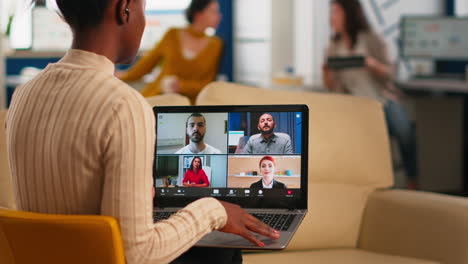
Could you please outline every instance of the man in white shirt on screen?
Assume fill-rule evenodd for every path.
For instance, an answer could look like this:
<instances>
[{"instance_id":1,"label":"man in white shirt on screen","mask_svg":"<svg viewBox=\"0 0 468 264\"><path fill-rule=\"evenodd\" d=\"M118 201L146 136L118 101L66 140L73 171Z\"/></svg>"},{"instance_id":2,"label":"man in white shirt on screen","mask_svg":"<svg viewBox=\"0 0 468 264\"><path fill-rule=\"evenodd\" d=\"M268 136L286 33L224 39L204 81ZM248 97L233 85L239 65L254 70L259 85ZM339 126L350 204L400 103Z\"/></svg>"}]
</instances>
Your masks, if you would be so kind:
<instances>
[{"instance_id":1,"label":"man in white shirt on screen","mask_svg":"<svg viewBox=\"0 0 468 264\"><path fill-rule=\"evenodd\" d=\"M206 143L205 144L204 138L206 131L206 120L202 114L198 113L192 113L188 118L186 122L186 132L190 139L190 143L184 147L178 150L175 154L222 154L221 151Z\"/></svg>"}]
</instances>

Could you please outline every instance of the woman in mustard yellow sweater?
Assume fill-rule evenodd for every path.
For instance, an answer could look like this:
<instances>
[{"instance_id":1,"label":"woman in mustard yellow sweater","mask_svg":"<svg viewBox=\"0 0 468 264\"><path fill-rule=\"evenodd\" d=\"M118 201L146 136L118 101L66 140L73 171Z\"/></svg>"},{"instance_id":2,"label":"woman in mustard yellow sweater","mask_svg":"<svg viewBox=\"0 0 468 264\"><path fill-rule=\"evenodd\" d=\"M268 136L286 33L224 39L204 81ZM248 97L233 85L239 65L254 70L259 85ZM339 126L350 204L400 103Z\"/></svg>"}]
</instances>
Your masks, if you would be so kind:
<instances>
[{"instance_id":1,"label":"woman in mustard yellow sweater","mask_svg":"<svg viewBox=\"0 0 468 264\"><path fill-rule=\"evenodd\" d=\"M118 74L121 80L126 81L135 81L140 79L145 75L151 72L153 68L161 64L162 68L160 73L156 80L145 87L142 92L143 96L148 97L164 93L179 93L188 97L193 102L200 91L203 87L216 78L220 58L222 50L222 43L221 39L215 36L209 36L205 34L206 28L217 28L221 18L218 1L214 0L193 0L186 11L186 15L189 25L185 28L173 28L169 30L155 47L136 62L128 71Z\"/></svg>"}]
</instances>

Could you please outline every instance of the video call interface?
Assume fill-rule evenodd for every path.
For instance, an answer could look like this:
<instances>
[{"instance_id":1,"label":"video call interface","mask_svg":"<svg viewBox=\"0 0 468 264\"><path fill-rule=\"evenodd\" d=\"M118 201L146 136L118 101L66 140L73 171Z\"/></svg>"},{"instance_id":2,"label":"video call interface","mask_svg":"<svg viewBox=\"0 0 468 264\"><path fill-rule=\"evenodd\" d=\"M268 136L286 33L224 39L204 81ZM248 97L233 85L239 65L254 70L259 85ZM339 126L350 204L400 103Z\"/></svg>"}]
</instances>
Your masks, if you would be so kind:
<instances>
[{"instance_id":1,"label":"video call interface","mask_svg":"<svg viewBox=\"0 0 468 264\"><path fill-rule=\"evenodd\" d=\"M228 113L158 113L156 124L157 129L156 152L154 167L154 184L156 188L156 196L219 197L288 197L295 198L300 197L301 180L302 122L302 112L230 112Z\"/></svg>"}]
</instances>

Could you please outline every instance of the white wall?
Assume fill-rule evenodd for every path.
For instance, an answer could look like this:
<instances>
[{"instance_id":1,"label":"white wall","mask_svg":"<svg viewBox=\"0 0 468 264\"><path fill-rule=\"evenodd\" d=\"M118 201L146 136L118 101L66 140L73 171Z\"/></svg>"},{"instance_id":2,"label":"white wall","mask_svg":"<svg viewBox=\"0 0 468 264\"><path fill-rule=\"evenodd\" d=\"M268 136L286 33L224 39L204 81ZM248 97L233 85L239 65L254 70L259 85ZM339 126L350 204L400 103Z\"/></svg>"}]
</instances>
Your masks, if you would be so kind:
<instances>
[{"instance_id":1,"label":"white wall","mask_svg":"<svg viewBox=\"0 0 468 264\"><path fill-rule=\"evenodd\" d=\"M29 1L16 1L16 8L12 25L11 29L10 42L11 47L18 49L26 49L31 48L32 42L32 22L33 24L32 17L32 9Z\"/></svg>"},{"instance_id":2,"label":"white wall","mask_svg":"<svg viewBox=\"0 0 468 264\"><path fill-rule=\"evenodd\" d=\"M14 11L12 11L10 10L11 0L0 0L0 32L4 32L6 28L6 26L8 19L9 13Z\"/></svg>"},{"instance_id":3,"label":"white wall","mask_svg":"<svg viewBox=\"0 0 468 264\"><path fill-rule=\"evenodd\" d=\"M212 175L211 176L211 182L210 186L213 187L226 187L227 185L227 176L226 178L227 172L226 173L227 163L227 156L221 156L211 155L213 156L209 156L210 160L210 164L207 166L210 166Z\"/></svg>"},{"instance_id":4,"label":"white wall","mask_svg":"<svg viewBox=\"0 0 468 264\"><path fill-rule=\"evenodd\" d=\"M1 34L0 35L0 110L6 108L6 93L5 78L6 74L5 63L5 58L3 54L3 40Z\"/></svg>"},{"instance_id":5,"label":"white wall","mask_svg":"<svg viewBox=\"0 0 468 264\"><path fill-rule=\"evenodd\" d=\"M270 30L272 31L271 38L271 63L270 74L273 75L279 72L283 72L286 67L293 66L293 45L294 41L293 28L294 30L293 21L293 13L294 11L293 4L295 0L272 0L274 4L272 6L272 25Z\"/></svg>"},{"instance_id":6,"label":"white wall","mask_svg":"<svg viewBox=\"0 0 468 264\"><path fill-rule=\"evenodd\" d=\"M227 153L227 122L228 118L227 114L211 113L202 113L206 119L206 126L205 143L217 148L223 153Z\"/></svg>"},{"instance_id":7,"label":"white wall","mask_svg":"<svg viewBox=\"0 0 468 264\"><path fill-rule=\"evenodd\" d=\"M3 32L4 28L2 24L3 24L3 19L5 14L4 9L5 11L5 4L3 0L0 0L0 53L0 110L6 108L6 96L5 75L6 77L5 60L3 46Z\"/></svg>"},{"instance_id":8,"label":"white wall","mask_svg":"<svg viewBox=\"0 0 468 264\"><path fill-rule=\"evenodd\" d=\"M271 82L272 75L282 71L287 67L293 65L293 17L294 13L293 6L294 0L234 0L234 78L236 82L265 87L269 87Z\"/></svg>"},{"instance_id":9,"label":"white wall","mask_svg":"<svg viewBox=\"0 0 468 264\"><path fill-rule=\"evenodd\" d=\"M317 85L321 83L321 69L323 62L323 54L330 34L329 23L329 1L295 0L294 13L294 64L297 74L303 76L306 85Z\"/></svg>"},{"instance_id":10,"label":"white wall","mask_svg":"<svg viewBox=\"0 0 468 264\"><path fill-rule=\"evenodd\" d=\"M271 58L270 54L271 48L271 27L272 5L270 0L236 0L233 2L234 32L234 78L236 82L247 84L265 86L269 77L269 68L271 64Z\"/></svg>"},{"instance_id":11,"label":"white wall","mask_svg":"<svg viewBox=\"0 0 468 264\"><path fill-rule=\"evenodd\" d=\"M466 0L456 0L456 15L459 16L468 16L468 1Z\"/></svg>"}]
</instances>

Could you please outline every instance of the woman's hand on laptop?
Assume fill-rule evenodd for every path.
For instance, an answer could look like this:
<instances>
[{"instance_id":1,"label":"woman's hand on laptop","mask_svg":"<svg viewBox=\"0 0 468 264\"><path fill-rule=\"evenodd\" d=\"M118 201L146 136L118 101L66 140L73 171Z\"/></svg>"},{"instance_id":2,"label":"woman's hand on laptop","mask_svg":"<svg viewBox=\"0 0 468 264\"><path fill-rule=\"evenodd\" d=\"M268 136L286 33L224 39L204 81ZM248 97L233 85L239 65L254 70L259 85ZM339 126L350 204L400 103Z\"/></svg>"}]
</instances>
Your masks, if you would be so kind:
<instances>
[{"instance_id":1,"label":"woman's hand on laptop","mask_svg":"<svg viewBox=\"0 0 468 264\"><path fill-rule=\"evenodd\" d=\"M279 231L276 230L265 224L259 220L237 205L226 202L220 201L224 207L227 213L228 218L225 226L218 231L239 235L245 238L254 244L260 247L265 247L264 243L259 240L252 232L257 233L270 238L274 239L278 239L280 235Z\"/></svg>"}]
</instances>

